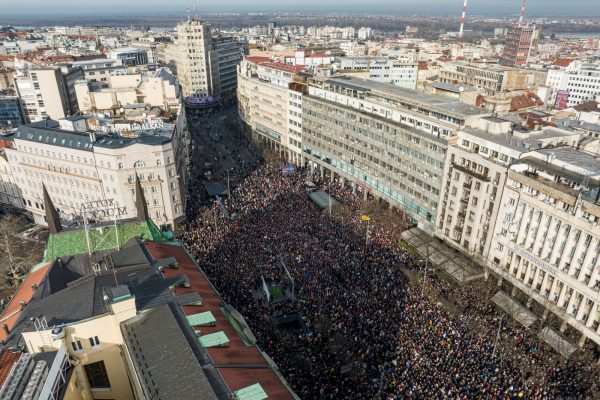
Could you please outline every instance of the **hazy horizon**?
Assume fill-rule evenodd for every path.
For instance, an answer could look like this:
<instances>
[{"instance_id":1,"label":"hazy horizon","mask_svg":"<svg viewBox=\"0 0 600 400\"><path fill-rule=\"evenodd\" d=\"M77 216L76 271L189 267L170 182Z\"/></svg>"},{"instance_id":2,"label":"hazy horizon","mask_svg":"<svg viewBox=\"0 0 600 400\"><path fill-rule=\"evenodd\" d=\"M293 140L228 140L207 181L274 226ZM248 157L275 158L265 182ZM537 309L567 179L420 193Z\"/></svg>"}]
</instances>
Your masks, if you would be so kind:
<instances>
[{"instance_id":1,"label":"hazy horizon","mask_svg":"<svg viewBox=\"0 0 600 400\"><path fill-rule=\"evenodd\" d=\"M126 5L116 0L106 0L101 3L95 1L85 5L81 2L75 4L67 0L54 0L50 2L42 0L22 0L9 6L4 6L2 12L4 17L74 16L78 15L85 16L91 15L108 16L165 13L172 15L184 14L188 8L194 13L238 12L243 13L280 13L284 12L321 13L335 12L347 14L366 13L406 14L439 14L459 16L463 0L399 0L394 2L379 0L349 0L339 1L307 0L293 6L272 0L222 0L217 4L206 5L198 1L172 0L168 2L156 0L138 0L128 1ZM530 16L600 16L600 8L598 0L528 0L526 14ZM468 15L490 15L507 16L520 14L521 0L470 0Z\"/></svg>"}]
</instances>

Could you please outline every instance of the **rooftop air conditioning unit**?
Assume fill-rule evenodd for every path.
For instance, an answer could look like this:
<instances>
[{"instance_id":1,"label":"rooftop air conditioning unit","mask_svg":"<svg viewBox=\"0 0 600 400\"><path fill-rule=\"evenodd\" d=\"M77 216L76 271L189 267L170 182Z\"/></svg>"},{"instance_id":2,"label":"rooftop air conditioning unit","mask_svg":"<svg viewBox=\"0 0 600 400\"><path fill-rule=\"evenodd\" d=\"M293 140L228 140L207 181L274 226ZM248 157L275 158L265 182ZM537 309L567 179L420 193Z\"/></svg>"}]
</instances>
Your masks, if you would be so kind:
<instances>
[{"instance_id":1,"label":"rooftop air conditioning unit","mask_svg":"<svg viewBox=\"0 0 600 400\"><path fill-rule=\"evenodd\" d=\"M51 332L51 336L52 340L59 340L65 337L65 334L64 327L54 327Z\"/></svg>"}]
</instances>

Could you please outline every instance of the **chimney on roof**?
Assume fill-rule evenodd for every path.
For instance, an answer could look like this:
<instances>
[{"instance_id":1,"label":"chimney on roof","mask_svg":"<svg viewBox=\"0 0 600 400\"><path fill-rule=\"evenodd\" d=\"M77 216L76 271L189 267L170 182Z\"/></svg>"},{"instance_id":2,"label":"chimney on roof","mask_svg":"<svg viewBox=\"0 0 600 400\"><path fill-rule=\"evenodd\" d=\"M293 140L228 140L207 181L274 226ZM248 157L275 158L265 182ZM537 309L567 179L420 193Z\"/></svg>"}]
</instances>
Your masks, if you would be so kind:
<instances>
[{"instance_id":1,"label":"chimney on roof","mask_svg":"<svg viewBox=\"0 0 600 400\"><path fill-rule=\"evenodd\" d=\"M7 336L8 335L10 334L10 329L9 329L7 324L5 322L2 326L3 329Z\"/></svg>"},{"instance_id":2,"label":"chimney on roof","mask_svg":"<svg viewBox=\"0 0 600 400\"><path fill-rule=\"evenodd\" d=\"M44 184L43 185L43 197L45 213L46 221L48 225L49 233L54 234L61 232L62 228L59 215L53 204L51 199Z\"/></svg>"},{"instance_id":3,"label":"chimney on roof","mask_svg":"<svg viewBox=\"0 0 600 400\"><path fill-rule=\"evenodd\" d=\"M136 174L135 186L136 204L137 213L137 217L139 221L145 221L149 219L146 200L144 195L138 175Z\"/></svg>"}]
</instances>

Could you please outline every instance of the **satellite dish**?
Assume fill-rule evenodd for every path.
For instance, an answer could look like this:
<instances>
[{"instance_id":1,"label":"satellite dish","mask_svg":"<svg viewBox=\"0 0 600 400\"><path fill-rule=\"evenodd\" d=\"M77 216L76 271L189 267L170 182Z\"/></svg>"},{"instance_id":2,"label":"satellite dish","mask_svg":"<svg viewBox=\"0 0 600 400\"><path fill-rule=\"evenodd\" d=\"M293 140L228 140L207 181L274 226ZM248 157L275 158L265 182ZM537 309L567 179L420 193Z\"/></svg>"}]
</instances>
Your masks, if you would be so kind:
<instances>
[{"instance_id":1,"label":"satellite dish","mask_svg":"<svg viewBox=\"0 0 600 400\"><path fill-rule=\"evenodd\" d=\"M147 117L147 113L143 112L145 113L142 113L142 115L145 119Z\"/></svg>"},{"instance_id":2,"label":"satellite dish","mask_svg":"<svg viewBox=\"0 0 600 400\"><path fill-rule=\"evenodd\" d=\"M462 86L459 87L459 92L461 92L461 93L465 91L465 88Z\"/></svg>"}]
</instances>

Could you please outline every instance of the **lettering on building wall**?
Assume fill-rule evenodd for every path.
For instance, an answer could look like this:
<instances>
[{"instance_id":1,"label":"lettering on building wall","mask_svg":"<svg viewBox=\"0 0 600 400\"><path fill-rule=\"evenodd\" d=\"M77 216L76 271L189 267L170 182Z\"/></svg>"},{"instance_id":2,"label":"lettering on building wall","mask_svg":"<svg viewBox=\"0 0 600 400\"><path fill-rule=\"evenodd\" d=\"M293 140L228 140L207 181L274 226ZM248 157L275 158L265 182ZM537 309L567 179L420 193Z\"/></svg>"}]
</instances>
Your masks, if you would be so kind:
<instances>
[{"instance_id":1,"label":"lettering on building wall","mask_svg":"<svg viewBox=\"0 0 600 400\"><path fill-rule=\"evenodd\" d=\"M112 199L107 199L103 200L98 200L82 203L80 208L81 214L84 219L101 220L114 219L115 217L119 217L127 215L127 211L126 207L120 207L117 202Z\"/></svg>"},{"instance_id":2,"label":"lettering on building wall","mask_svg":"<svg viewBox=\"0 0 600 400\"><path fill-rule=\"evenodd\" d=\"M130 123L126 124L119 124L111 127L109 126L102 126L101 129L103 133L114 133L118 134L123 131L135 131L142 130L161 129L165 127L163 121L148 121L143 123L135 122Z\"/></svg>"},{"instance_id":3,"label":"lettering on building wall","mask_svg":"<svg viewBox=\"0 0 600 400\"><path fill-rule=\"evenodd\" d=\"M528 252L516 245L511 249L513 253L520 256L528 261L535 266L554 276L558 275L555 270L544 262L538 258L532 255Z\"/></svg>"}]
</instances>

